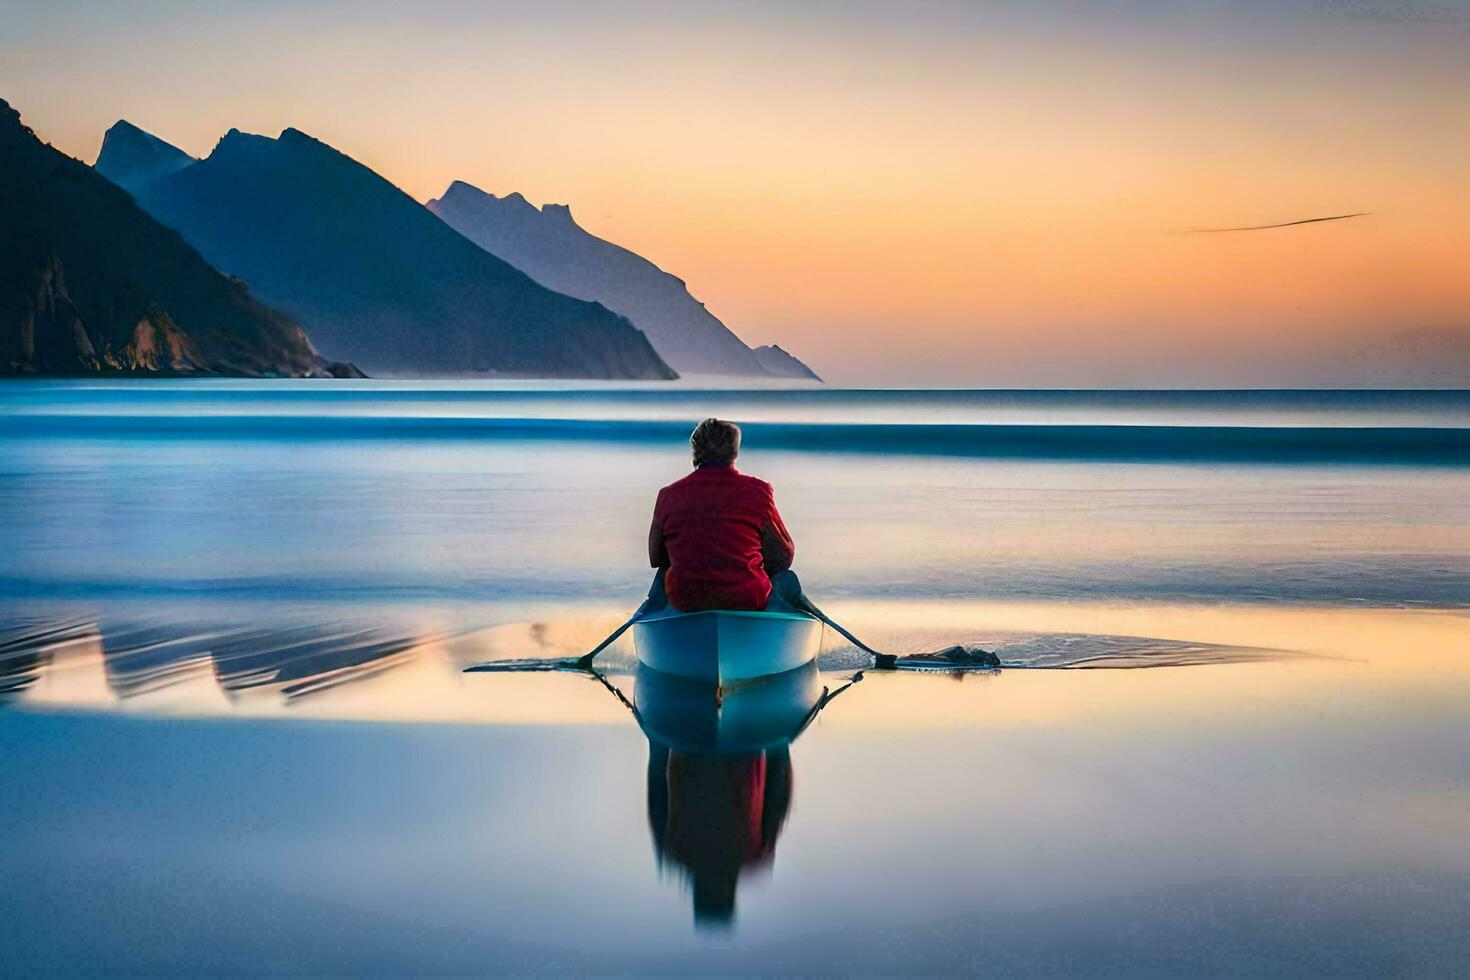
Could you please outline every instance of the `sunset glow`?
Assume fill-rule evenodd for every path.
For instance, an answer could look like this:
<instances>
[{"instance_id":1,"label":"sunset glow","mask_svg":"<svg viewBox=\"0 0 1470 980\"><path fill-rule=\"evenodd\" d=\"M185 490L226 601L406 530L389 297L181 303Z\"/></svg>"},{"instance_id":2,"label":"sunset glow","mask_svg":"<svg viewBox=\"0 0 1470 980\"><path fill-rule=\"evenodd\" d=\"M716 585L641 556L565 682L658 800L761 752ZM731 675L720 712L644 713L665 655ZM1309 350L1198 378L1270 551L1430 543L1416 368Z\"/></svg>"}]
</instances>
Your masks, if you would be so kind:
<instances>
[{"instance_id":1,"label":"sunset glow","mask_svg":"<svg viewBox=\"0 0 1470 980\"><path fill-rule=\"evenodd\" d=\"M1207 382L1276 358L1346 355L1402 331L1427 326L1470 335L1470 197L1463 190L1470 159L1470 63L1464 56L1465 22L1329 13L1307 4L1197 5L1165 11L1017 5L980 12L957 6L673 9L643 5L613 15L546 4L512 18L496 8L436 3L407 12L371 5L348 17L332 9L279 4L269 15L153 5L145 14L99 4L88 18L67 14L67 46L40 43L60 26L47 6L10 5L0 46L0 87L46 140L90 162L105 128L121 116L200 156L230 127L273 135L291 125L329 142L425 201L459 178L496 193L569 204L581 225L661 263L750 344L781 342L839 381L951 383ZM1359 211L1372 213L1351 221L1220 235L1183 234L1192 228L1268 223Z\"/></svg>"}]
</instances>

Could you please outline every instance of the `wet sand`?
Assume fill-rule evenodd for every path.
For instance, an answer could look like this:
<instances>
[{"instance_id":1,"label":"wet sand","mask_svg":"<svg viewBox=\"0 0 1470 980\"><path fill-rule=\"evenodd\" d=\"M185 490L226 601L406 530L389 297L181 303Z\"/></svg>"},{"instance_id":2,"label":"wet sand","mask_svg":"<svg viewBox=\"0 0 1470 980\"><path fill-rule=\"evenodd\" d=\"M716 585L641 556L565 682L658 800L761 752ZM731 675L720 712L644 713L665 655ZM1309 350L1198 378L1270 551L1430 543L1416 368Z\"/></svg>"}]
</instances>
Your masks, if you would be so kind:
<instances>
[{"instance_id":1,"label":"wet sand","mask_svg":"<svg viewBox=\"0 0 1470 980\"><path fill-rule=\"evenodd\" d=\"M655 853L648 820L647 742L630 713L595 681L565 673L463 675L458 668L484 653L518 651L513 635L579 639L603 621L504 625L409 647L354 673L301 676L229 690L208 660L175 670L170 684L131 685L95 632L54 647L0 718L8 748L0 767L8 797L0 837L9 886L0 905L12 931L0 960L10 970L200 971L257 968L285 971L895 972L991 969L1051 972L1447 973L1469 951L1456 911L1470 895L1470 774L1462 747L1470 742L1470 617L1462 611L1031 603L934 604L864 603L831 610L887 643L988 636L1005 659L1057 648L1131 650L1115 667L1006 668L998 673L867 672L791 744L792 799L770 861L741 875L733 920L695 929L687 878ZM1140 669L1151 651L1222 651L1222 662ZM834 687L853 673L841 648L828 651L824 678ZM613 655L607 678L630 685L625 656Z\"/></svg>"}]
</instances>

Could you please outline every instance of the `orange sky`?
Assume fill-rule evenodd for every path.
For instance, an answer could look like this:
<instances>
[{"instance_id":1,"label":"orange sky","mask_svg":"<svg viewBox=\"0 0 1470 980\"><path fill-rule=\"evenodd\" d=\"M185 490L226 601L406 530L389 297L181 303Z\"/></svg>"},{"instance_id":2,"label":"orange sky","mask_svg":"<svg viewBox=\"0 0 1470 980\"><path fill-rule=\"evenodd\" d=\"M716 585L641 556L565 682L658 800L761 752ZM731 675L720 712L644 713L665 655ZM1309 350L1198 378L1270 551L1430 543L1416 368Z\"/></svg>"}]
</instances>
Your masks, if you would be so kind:
<instances>
[{"instance_id":1,"label":"orange sky","mask_svg":"<svg viewBox=\"0 0 1470 980\"><path fill-rule=\"evenodd\" d=\"M501 195L517 189L534 202L568 202L583 227L635 249L685 279L694 293L750 343L781 342L836 380L872 383L1078 383L1122 369L1159 382L1208 380L1213 366L1359 347L1369 335L1425 325L1470 329L1470 22L1439 4L1391 18L1374 6L1356 17L1288 3L1083 7L1031 3L972 10L966 5L746 5L726 9L634 4L614 19L599 6L429 4L407 14L386 5L258 5L226 13L192 5L0 4L0 91L47 140L90 161L106 127L122 116L200 155L229 127L274 134L291 125L324 139L426 200L458 177ZM1281 230L1213 235L1177 234L1192 227L1265 223L1353 211L1368 217Z\"/></svg>"}]
</instances>

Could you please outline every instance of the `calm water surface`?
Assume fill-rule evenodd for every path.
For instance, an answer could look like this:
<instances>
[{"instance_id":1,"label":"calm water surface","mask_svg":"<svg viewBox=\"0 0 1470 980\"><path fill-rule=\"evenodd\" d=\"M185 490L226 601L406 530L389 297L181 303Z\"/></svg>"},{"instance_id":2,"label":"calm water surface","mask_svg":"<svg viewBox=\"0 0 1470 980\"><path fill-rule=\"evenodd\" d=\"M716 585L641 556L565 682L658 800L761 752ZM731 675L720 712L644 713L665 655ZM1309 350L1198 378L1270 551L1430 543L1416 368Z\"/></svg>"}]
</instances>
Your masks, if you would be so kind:
<instances>
[{"instance_id":1,"label":"calm water surface","mask_svg":"<svg viewBox=\"0 0 1470 980\"><path fill-rule=\"evenodd\" d=\"M1470 711L1470 394L757 391L362 383L16 383L0 386L0 786L0 968L8 972L861 972L1445 974L1470 956ZM694 419L716 413L749 423L741 467L775 482L809 593L876 646L915 656L958 642L997 650L1001 672L869 671L854 650L829 635L817 671L771 691L759 732L678 711L679 698L639 678L630 646L614 647L599 678L564 672L462 674L472 662L575 656L620 622L647 586L641 552L654 490L686 470L682 441Z\"/></svg>"}]
</instances>

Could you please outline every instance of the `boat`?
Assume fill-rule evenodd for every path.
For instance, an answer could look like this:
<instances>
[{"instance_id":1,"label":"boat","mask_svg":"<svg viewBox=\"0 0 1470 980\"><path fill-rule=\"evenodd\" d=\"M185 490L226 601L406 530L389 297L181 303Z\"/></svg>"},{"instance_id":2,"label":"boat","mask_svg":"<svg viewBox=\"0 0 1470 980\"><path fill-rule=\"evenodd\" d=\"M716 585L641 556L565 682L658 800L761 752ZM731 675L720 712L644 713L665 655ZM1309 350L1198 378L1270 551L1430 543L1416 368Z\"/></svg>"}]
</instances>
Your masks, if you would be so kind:
<instances>
[{"instance_id":1,"label":"boat","mask_svg":"<svg viewBox=\"0 0 1470 980\"><path fill-rule=\"evenodd\" d=\"M757 678L792 671L814 661L820 651L825 626L821 621L774 598L765 611L709 610L685 613L668 607L640 615L632 624L635 651L641 663L662 673L714 683L718 691Z\"/></svg>"}]
</instances>

